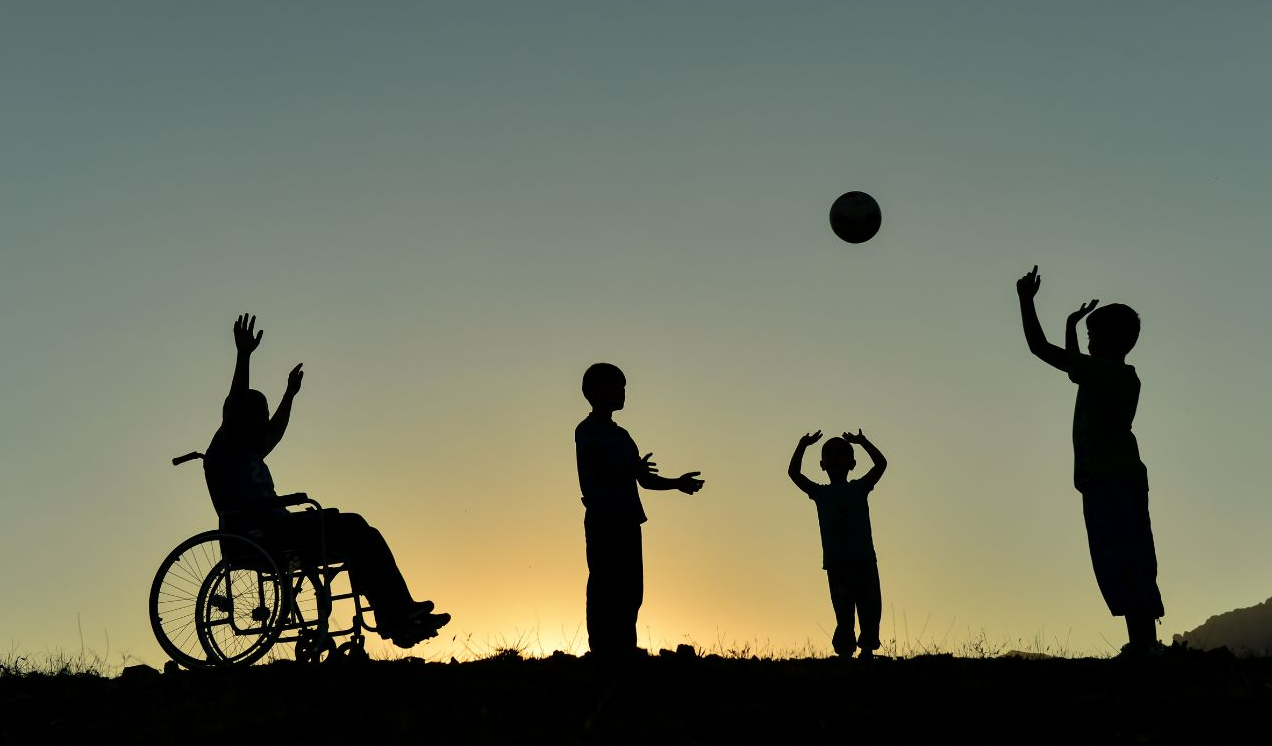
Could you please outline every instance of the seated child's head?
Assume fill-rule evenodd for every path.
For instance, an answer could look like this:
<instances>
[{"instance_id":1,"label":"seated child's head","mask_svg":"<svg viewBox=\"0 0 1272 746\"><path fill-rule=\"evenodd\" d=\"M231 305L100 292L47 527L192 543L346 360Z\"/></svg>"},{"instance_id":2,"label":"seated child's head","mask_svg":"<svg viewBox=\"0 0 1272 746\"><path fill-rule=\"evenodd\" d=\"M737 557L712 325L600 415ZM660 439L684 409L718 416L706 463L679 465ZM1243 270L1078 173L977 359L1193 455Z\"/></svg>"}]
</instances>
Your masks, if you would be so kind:
<instances>
[{"instance_id":1,"label":"seated child's head","mask_svg":"<svg viewBox=\"0 0 1272 746\"><path fill-rule=\"evenodd\" d=\"M223 428L236 437L250 440L262 436L269 422L269 410L266 396L253 388L230 395L225 401L223 408Z\"/></svg>"},{"instance_id":2,"label":"seated child's head","mask_svg":"<svg viewBox=\"0 0 1272 746\"><path fill-rule=\"evenodd\" d=\"M1128 306L1114 303L1098 308L1087 317L1088 347L1090 354L1095 357L1112 358L1123 358L1134 347L1140 332L1140 320L1138 314Z\"/></svg>"},{"instance_id":3,"label":"seated child's head","mask_svg":"<svg viewBox=\"0 0 1272 746\"><path fill-rule=\"evenodd\" d=\"M825 441L822 447L820 466L832 479L846 476L855 466L855 454L852 445L841 437L832 437Z\"/></svg>"},{"instance_id":4,"label":"seated child's head","mask_svg":"<svg viewBox=\"0 0 1272 746\"><path fill-rule=\"evenodd\" d=\"M595 363L584 372L582 383L582 392L589 403L597 410L617 411L623 408L625 401L625 376L617 366L607 363Z\"/></svg>"}]
</instances>

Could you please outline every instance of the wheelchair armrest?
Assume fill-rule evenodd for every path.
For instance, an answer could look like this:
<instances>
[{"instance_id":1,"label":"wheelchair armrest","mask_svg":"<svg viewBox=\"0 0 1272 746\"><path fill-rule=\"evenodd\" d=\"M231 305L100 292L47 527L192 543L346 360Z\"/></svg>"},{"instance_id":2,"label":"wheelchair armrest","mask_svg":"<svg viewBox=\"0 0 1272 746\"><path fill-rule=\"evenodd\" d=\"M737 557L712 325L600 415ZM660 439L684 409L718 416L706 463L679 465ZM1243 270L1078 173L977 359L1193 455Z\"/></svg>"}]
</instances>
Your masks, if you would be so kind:
<instances>
[{"instance_id":1,"label":"wheelchair armrest","mask_svg":"<svg viewBox=\"0 0 1272 746\"><path fill-rule=\"evenodd\" d=\"M279 496L279 503L284 506L310 505L316 510L321 510L321 505L316 501L310 498L306 493L300 492L291 494Z\"/></svg>"}]
</instances>

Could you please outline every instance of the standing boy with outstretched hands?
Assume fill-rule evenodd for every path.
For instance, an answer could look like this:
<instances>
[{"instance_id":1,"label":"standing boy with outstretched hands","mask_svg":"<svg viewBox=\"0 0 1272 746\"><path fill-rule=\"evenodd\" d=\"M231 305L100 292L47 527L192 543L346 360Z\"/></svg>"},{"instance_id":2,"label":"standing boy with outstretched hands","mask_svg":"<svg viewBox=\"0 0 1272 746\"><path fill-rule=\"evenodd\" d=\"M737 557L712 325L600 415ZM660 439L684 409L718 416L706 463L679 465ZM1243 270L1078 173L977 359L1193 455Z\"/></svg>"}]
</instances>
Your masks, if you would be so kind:
<instances>
[{"instance_id":1,"label":"standing boy with outstretched hands","mask_svg":"<svg viewBox=\"0 0 1272 746\"><path fill-rule=\"evenodd\" d=\"M1099 588L1112 615L1125 617L1129 641L1123 649L1124 656L1155 655L1160 649L1154 624L1165 613L1156 580L1157 565L1149 515L1147 475L1132 428L1141 384L1134 369L1124 359L1139 338L1140 319L1133 309L1117 303L1098 308L1098 299L1083 304L1066 319L1064 350L1048 342L1038 320L1034 299L1041 284L1037 266L1016 282L1024 331L1030 351L1046 363L1067 373L1078 388L1073 420L1074 484L1080 493L1093 566ZM1080 351L1076 325L1085 318L1087 322L1089 355Z\"/></svg>"},{"instance_id":2,"label":"standing boy with outstretched hands","mask_svg":"<svg viewBox=\"0 0 1272 746\"><path fill-rule=\"evenodd\" d=\"M621 660L637 652L636 622L643 597L643 565L641 525L647 520L638 494L638 487L655 490L678 490L691 496L704 486L699 472L688 472L675 479L659 476L651 453L642 457L630 433L613 421L613 413L624 408L626 377L618 367L608 363L597 363L586 369L582 381L582 392L593 409L575 430L577 468L585 513L586 556L589 572L586 593L586 621L591 652L602 659Z\"/></svg>"},{"instance_id":3,"label":"standing boy with outstretched hands","mask_svg":"<svg viewBox=\"0 0 1272 746\"><path fill-rule=\"evenodd\" d=\"M789 478L816 504L823 550L823 566L827 574L836 621L836 629L832 639L832 647L838 655L848 658L859 648L861 659L870 659L879 645L879 628L882 604L876 555L874 551L867 498L887 468L886 457L859 431L854 435L846 432L840 437L831 438L823 445L820 465L827 473L831 483L824 485L816 483L801 474L805 450L822 438L821 430L800 438L788 469ZM856 464L853 445L858 445L871 457L872 467L862 478L848 481L848 474ZM860 636L854 635L854 612L860 623Z\"/></svg>"}]
</instances>

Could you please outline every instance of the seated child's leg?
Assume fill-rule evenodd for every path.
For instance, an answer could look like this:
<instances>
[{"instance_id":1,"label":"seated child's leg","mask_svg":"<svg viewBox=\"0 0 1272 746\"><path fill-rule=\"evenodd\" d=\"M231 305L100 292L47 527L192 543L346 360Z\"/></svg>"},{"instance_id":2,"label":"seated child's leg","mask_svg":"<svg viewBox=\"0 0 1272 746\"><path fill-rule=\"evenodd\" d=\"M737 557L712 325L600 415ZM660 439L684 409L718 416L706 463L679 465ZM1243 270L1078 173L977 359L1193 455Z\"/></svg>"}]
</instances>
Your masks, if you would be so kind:
<instances>
[{"instance_id":1,"label":"seated child's leg","mask_svg":"<svg viewBox=\"0 0 1272 746\"><path fill-rule=\"evenodd\" d=\"M851 572L847 567L831 567L826 570L830 589L832 605L836 616L836 628L832 638L832 647L837 655L848 657L854 653L857 647L854 618L854 603Z\"/></svg>"},{"instance_id":2,"label":"seated child's leg","mask_svg":"<svg viewBox=\"0 0 1272 746\"><path fill-rule=\"evenodd\" d=\"M380 532L371 526L358 514L342 513L324 510L325 517L328 551L345 555L348 560L351 582L367 600L380 618L401 612L413 602L404 578L387 543Z\"/></svg>"},{"instance_id":3,"label":"seated child's leg","mask_svg":"<svg viewBox=\"0 0 1272 746\"><path fill-rule=\"evenodd\" d=\"M864 562L853 566L853 583L856 606L860 627L858 646L864 651L874 651L880 647L879 632L882 604L877 562Z\"/></svg>"}]
</instances>

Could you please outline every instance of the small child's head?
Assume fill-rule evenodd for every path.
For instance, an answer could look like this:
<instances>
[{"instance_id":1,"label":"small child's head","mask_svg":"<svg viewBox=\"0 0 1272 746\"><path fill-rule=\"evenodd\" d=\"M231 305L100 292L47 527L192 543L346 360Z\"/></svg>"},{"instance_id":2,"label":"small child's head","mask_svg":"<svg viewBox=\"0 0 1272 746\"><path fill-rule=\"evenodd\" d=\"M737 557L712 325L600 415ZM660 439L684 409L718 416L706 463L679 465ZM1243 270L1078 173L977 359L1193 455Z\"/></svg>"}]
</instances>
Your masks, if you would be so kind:
<instances>
[{"instance_id":1,"label":"small child's head","mask_svg":"<svg viewBox=\"0 0 1272 746\"><path fill-rule=\"evenodd\" d=\"M1095 357L1110 358L1124 358L1134 346L1140 333L1140 320L1138 314L1128 306L1114 303L1098 308L1087 317L1088 347L1090 354Z\"/></svg>"},{"instance_id":2,"label":"small child's head","mask_svg":"<svg viewBox=\"0 0 1272 746\"><path fill-rule=\"evenodd\" d=\"M625 376L617 366L607 363L595 363L588 368L583 375L582 386L583 394L594 410L613 411L621 410L625 402Z\"/></svg>"},{"instance_id":3,"label":"small child's head","mask_svg":"<svg viewBox=\"0 0 1272 746\"><path fill-rule=\"evenodd\" d=\"M263 435L269 422L269 411L267 399L263 393L253 389L247 390L232 394L226 399L223 408L223 428L236 437L247 439L253 439Z\"/></svg>"},{"instance_id":4,"label":"small child's head","mask_svg":"<svg viewBox=\"0 0 1272 746\"><path fill-rule=\"evenodd\" d=\"M820 466L832 479L845 477L855 466L855 454L852 445L841 437L832 437L824 442L822 448Z\"/></svg>"}]
</instances>

